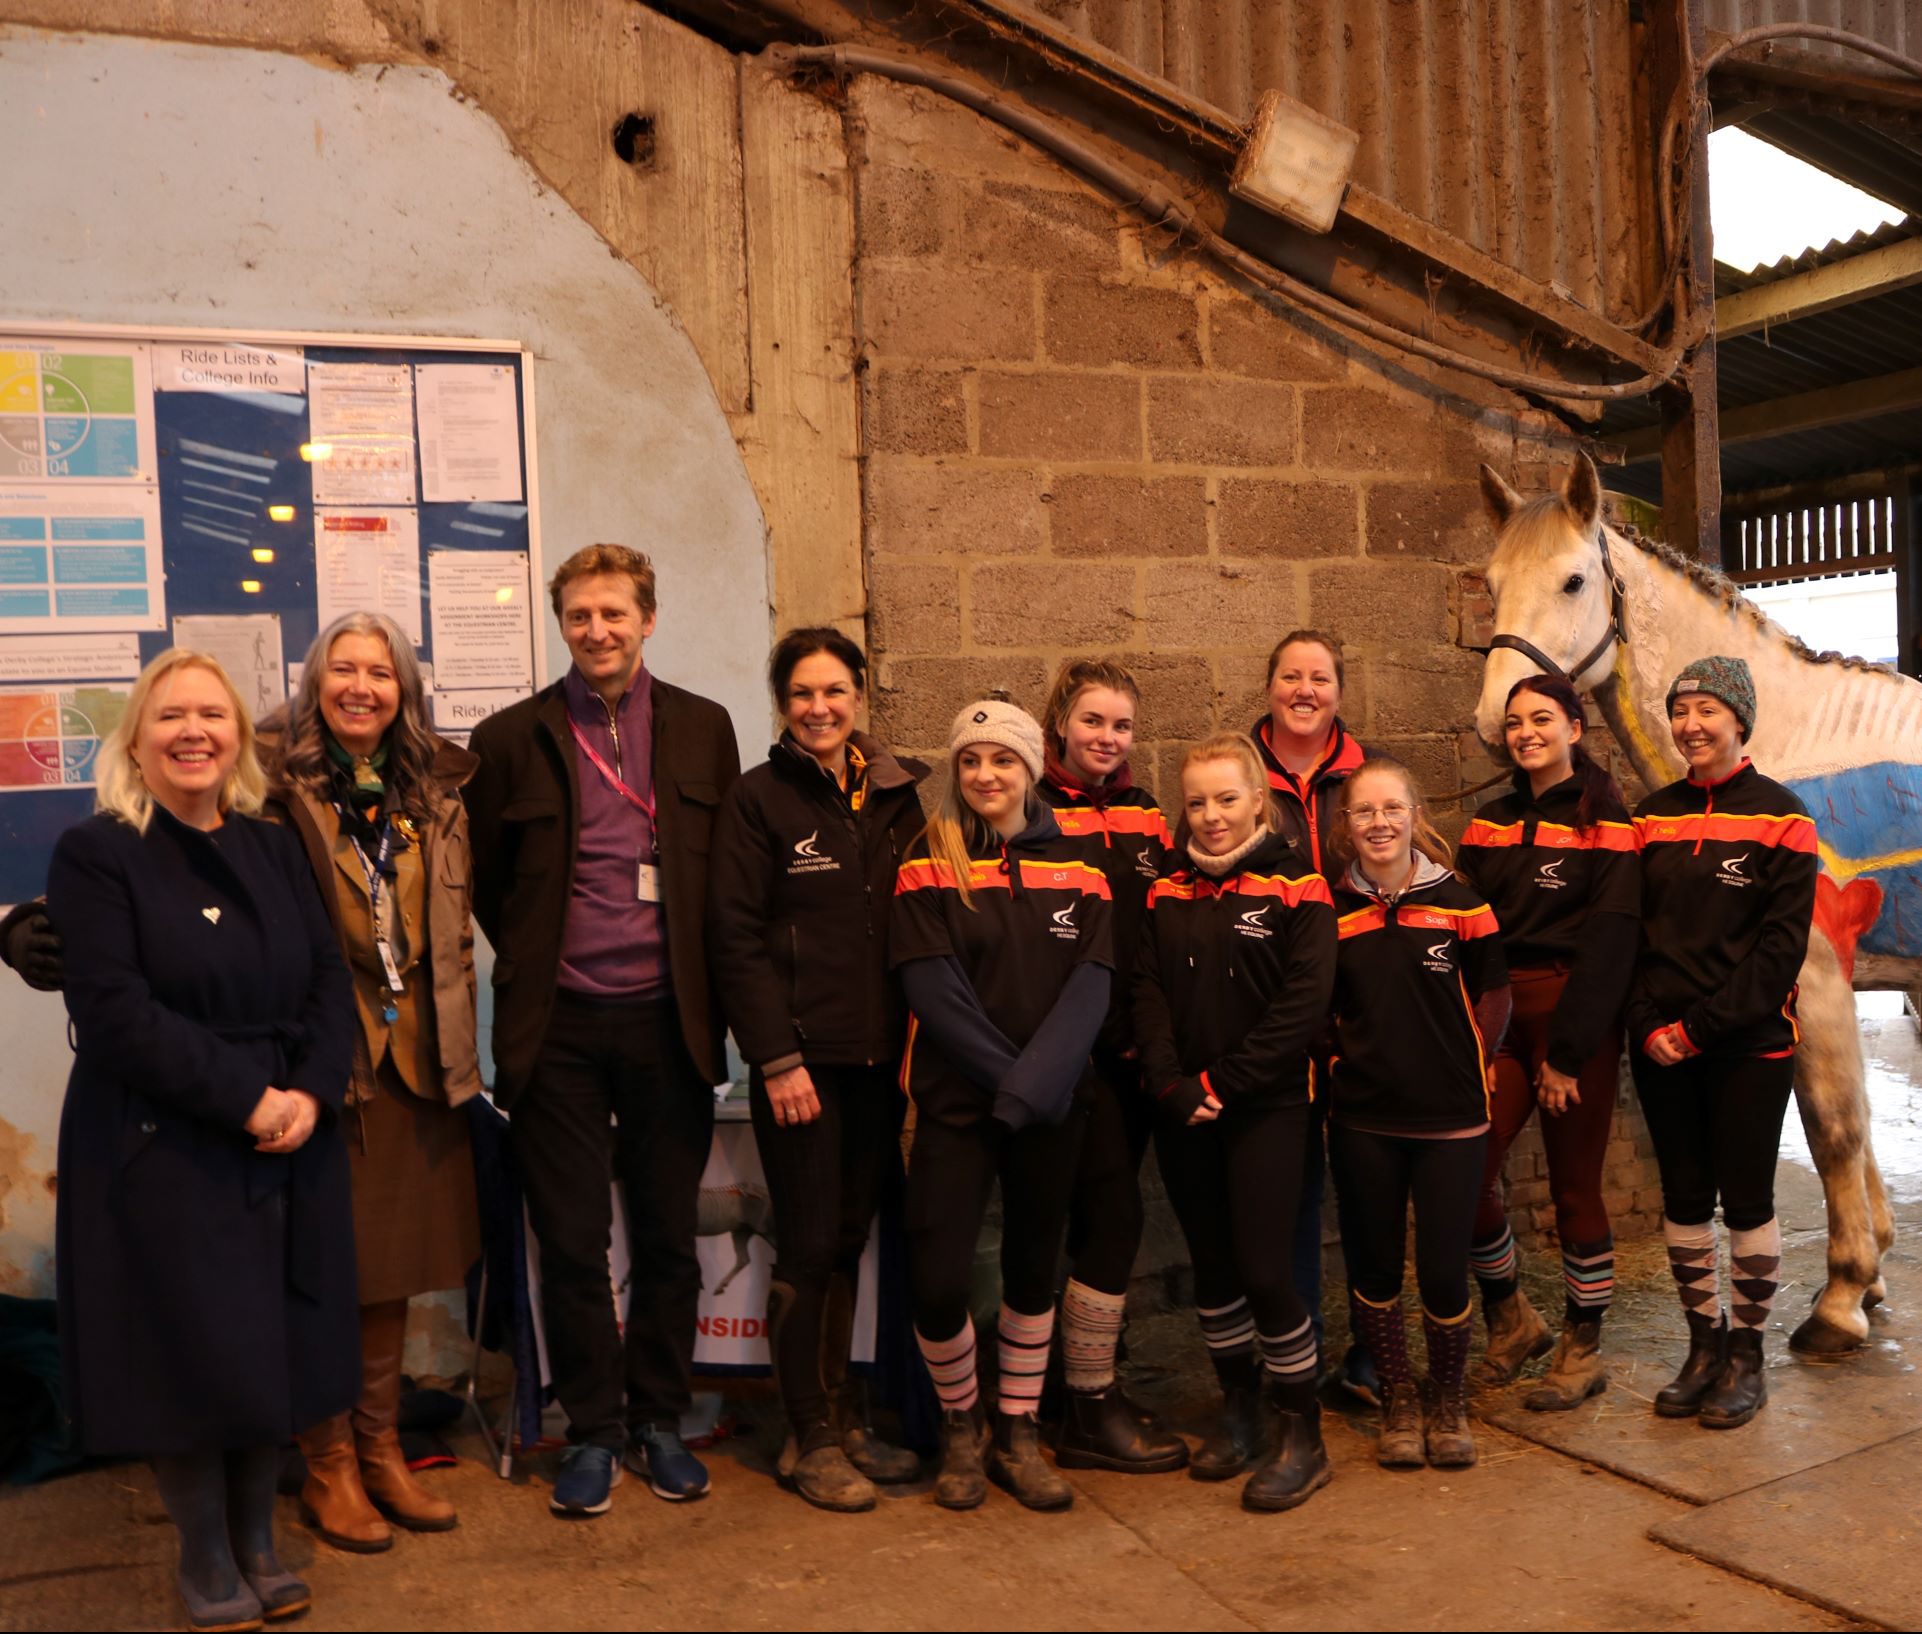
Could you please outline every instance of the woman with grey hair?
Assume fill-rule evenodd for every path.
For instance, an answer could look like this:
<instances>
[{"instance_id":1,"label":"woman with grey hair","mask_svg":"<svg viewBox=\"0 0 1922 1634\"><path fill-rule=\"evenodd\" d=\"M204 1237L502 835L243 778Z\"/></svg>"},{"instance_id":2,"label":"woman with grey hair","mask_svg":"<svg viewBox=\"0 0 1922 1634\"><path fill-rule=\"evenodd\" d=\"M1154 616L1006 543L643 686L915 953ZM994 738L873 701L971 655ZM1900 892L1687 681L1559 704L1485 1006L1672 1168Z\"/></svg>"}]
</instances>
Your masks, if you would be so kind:
<instances>
[{"instance_id":1,"label":"woman with grey hair","mask_svg":"<svg viewBox=\"0 0 1922 1634\"><path fill-rule=\"evenodd\" d=\"M267 810L297 833L320 886L353 981L358 1021L344 1124L352 1169L354 1233L359 1286L362 1383L355 1409L312 1426L299 1437L309 1467L301 1501L309 1522L327 1542L358 1553L384 1550L393 1542L387 1520L421 1532L454 1527L455 1510L416 1481L400 1451L397 1424L408 1298L458 1285L481 1250L473 1162L463 1103L479 1091L469 851L461 789L478 762L428 727L422 675L411 644L392 619L358 611L329 623L308 650L299 688L287 709L260 724L261 756L269 781Z\"/></svg>"}]
</instances>

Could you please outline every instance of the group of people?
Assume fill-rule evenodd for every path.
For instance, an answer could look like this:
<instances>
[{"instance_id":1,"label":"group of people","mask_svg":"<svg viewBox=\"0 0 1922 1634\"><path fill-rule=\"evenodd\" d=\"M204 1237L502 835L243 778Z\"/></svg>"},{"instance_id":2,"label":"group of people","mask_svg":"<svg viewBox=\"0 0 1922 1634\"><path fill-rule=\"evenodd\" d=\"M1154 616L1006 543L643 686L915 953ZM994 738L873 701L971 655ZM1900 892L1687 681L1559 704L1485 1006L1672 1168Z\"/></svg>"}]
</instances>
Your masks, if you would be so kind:
<instances>
[{"instance_id":1,"label":"group of people","mask_svg":"<svg viewBox=\"0 0 1922 1634\"><path fill-rule=\"evenodd\" d=\"M969 1509L995 1484L1036 1510L1073 1502L1062 1467L1244 1479L1245 1506L1289 1510L1331 1478L1319 1427L1321 1195L1332 1166L1349 1292L1344 1382L1379 1403L1382 1465L1468 1466L1472 1286L1480 1284L1489 1341L1474 1380L1501 1385L1553 1347L1530 1408L1570 1408L1607 1384L1598 1348L1614 1263L1601 1177L1624 1031L1663 1179L1668 1250L1690 1334L1687 1359L1656 1411L1741 1425L1764 1401L1761 1343L1780 1264L1772 1189L1816 871L1813 823L1743 755L1756 700L1740 660L1705 656L1674 679L1669 726L1689 774L1628 815L1565 681L1532 676L1507 701L1513 791L1481 809L1451 855L1407 766L1358 745L1341 722L1342 651L1329 633L1294 631L1271 654L1266 717L1182 754L1170 825L1129 769L1141 688L1117 661L1066 662L1039 717L990 697L955 716L938 801L923 796L930 771L860 730L866 658L835 629L788 631L768 662L780 741L743 775L726 712L648 672L656 583L645 554L596 544L562 563L549 589L573 663L563 679L482 723L465 751L430 731L413 649L387 619L356 613L319 633L290 706L257 729L214 659L177 648L147 666L100 758L98 814L61 838L45 899L3 926L8 963L66 995L77 1053L61 1128L57 1269L71 1415L86 1451L148 1457L182 1542L178 1581L193 1627L238 1627L297 1613L311 1596L276 1557L271 1520L278 1447L296 1435L307 1458L304 1515L327 1542L362 1551L457 1520L407 1469L395 1432L407 1298L457 1283L479 1248L465 1101L478 1091L472 925L494 946L493 1084L536 1234L552 1387L571 1428L549 1502L566 1516L604 1513L625 1466L669 1501L703 1496L708 1472L681 1440L697 1318L696 1199L733 1032L776 1219L768 1340L789 1430L778 1477L819 1508L857 1512L922 1466L870 1427L849 1361L860 1257L911 1120L902 1214L914 1335L942 1413L936 1503ZM1197 1448L1125 1395L1115 1374L1150 1141L1192 1258L1197 1315L1222 1402ZM1559 1342L1521 1292L1502 1200L1502 1158L1539 1105L1567 1289ZM1003 1214L991 1385L975 1326L975 1250L997 1181ZM624 1335L609 1295L613 1179L623 1182L634 1275ZM1426 1368L1416 1374L1401 1295L1411 1210ZM1052 1360L1062 1391L1051 1463L1039 1411ZM1720 1294L1716 1206L1731 1235L1731 1299Z\"/></svg>"}]
</instances>

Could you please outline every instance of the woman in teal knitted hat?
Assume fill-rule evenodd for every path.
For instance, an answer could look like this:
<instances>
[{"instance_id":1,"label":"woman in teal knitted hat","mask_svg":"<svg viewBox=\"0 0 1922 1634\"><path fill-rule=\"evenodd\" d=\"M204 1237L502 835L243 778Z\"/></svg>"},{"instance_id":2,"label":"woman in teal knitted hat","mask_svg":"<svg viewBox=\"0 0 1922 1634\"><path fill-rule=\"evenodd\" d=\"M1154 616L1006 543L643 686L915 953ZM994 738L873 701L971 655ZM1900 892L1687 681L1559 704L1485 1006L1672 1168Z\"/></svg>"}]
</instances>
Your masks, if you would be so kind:
<instances>
[{"instance_id":1,"label":"woman in teal knitted hat","mask_svg":"<svg viewBox=\"0 0 1922 1634\"><path fill-rule=\"evenodd\" d=\"M1777 1151L1793 1079L1796 985L1807 947L1818 871L1815 825L1793 792L1759 772L1743 752L1757 717L1753 677L1742 659L1718 655L1697 659L1681 671L1668 690L1670 734L1689 772L1642 803L1635 820L1643 861L1643 941L1626 1011L1633 1075L1660 1166L1664 1198L1664 1234L1691 1341L1679 1376L1655 1396L1656 1413L1726 1429L1747 1423L1766 1400L1763 1336L1779 1281L1781 1234L1772 1195ZM1730 1239L1730 1298L1721 1298L1717 1203Z\"/></svg>"}]
</instances>

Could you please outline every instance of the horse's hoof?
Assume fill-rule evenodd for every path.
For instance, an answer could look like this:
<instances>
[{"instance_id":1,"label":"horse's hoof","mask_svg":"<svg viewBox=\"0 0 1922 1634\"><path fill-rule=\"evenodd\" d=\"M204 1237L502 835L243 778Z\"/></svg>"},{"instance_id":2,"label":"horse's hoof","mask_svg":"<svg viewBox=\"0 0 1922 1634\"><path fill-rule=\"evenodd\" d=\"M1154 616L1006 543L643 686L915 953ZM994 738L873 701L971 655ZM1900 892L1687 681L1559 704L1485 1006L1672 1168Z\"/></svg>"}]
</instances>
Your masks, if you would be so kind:
<instances>
[{"instance_id":1,"label":"horse's hoof","mask_svg":"<svg viewBox=\"0 0 1922 1634\"><path fill-rule=\"evenodd\" d=\"M1843 1360L1863 1349L1864 1340L1817 1315L1812 1315L1794 1331L1789 1340L1790 1349L1799 1355L1815 1360Z\"/></svg>"},{"instance_id":2,"label":"horse's hoof","mask_svg":"<svg viewBox=\"0 0 1922 1634\"><path fill-rule=\"evenodd\" d=\"M1872 1309L1884 1301L1886 1294L1886 1286L1883 1279L1879 1278L1864 1291L1862 1307L1865 1311Z\"/></svg>"}]
</instances>

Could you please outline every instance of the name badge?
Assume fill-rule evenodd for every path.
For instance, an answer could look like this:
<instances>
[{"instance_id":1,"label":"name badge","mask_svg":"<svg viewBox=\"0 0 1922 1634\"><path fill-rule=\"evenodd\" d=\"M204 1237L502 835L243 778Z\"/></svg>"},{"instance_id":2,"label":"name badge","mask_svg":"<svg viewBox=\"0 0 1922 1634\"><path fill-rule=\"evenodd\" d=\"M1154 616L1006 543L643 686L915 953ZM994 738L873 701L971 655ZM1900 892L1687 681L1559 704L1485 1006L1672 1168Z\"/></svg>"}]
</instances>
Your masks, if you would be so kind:
<instances>
[{"instance_id":1,"label":"name badge","mask_svg":"<svg viewBox=\"0 0 1922 1634\"><path fill-rule=\"evenodd\" d=\"M661 901L659 865L640 863L637 867L637 900L651 903Z\"/></svg>"},{"instance_id":2,"label":"name badge","mask_svg":"<svg viewBox=\"0 0 1922 1634\"><path fill-rule=\"evenodd\" d=\"M404 991L404 984L392 948L386 940L381 939L376 942L387 985L391 992L398 994Z\"/></svg>"}]
</instances>

